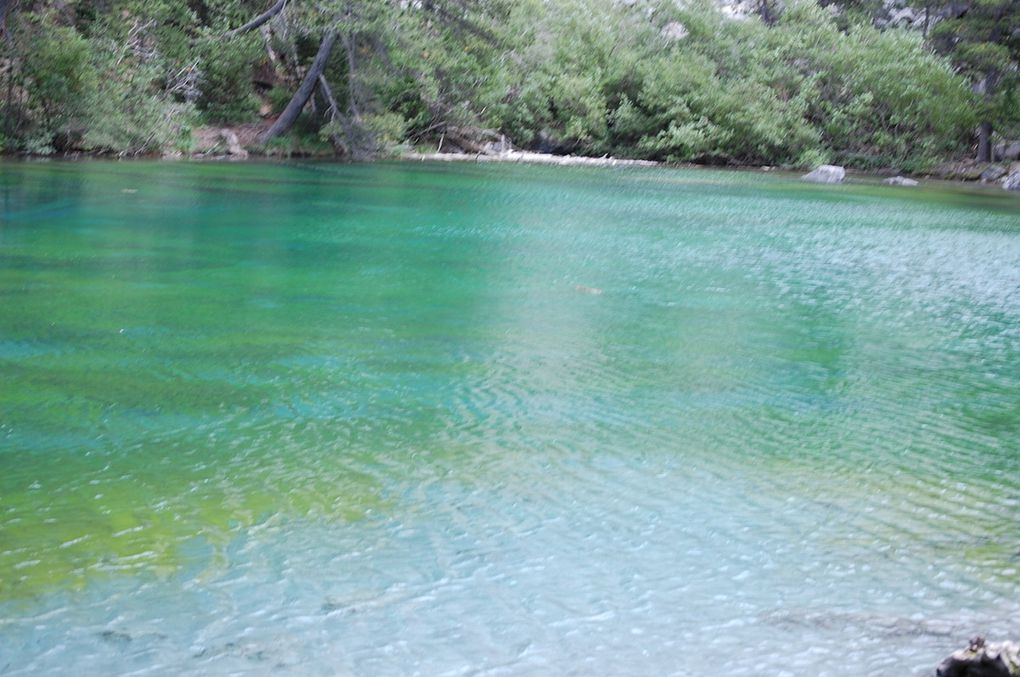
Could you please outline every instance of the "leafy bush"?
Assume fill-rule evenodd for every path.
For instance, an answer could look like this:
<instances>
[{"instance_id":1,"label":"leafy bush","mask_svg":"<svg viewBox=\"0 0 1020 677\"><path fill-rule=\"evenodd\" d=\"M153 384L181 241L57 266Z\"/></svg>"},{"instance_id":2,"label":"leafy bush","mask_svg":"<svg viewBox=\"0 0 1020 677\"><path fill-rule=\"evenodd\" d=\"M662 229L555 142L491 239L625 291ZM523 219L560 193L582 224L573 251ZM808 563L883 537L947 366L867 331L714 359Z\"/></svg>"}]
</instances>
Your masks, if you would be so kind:
<instances>
[{"instance_id":1,"label":"leafy bush","mask_svg":"<svg viewBox=\"0 0 1020 677\"><path fill-rule=\"evenodd\" d=\"M72 28L54 24L53 16L49 14L26 14L18 17L17 26L11 29L15 39L15 52L21 56L18 60L20 85L26 96L21 97L21 110L7 111L7 115L19 117L26 122L20 130L19 146L26 151L41 154L52 153L60 135L66 140L78 135L78 131L86 126L87 102L96 90L97 76L91 61L89 43Z\"/></svg>"},{"instance_id":2,"label":"leafy bush","mask_svg":"<svg viewBox=\"0 0 1020 677\"><path fill-rule=\"evenodd\" d=\"M809 0L793 0L776 26L767 26L754 17L739 22L724 18L712 3L691 1L680 7L670 3L640 5L591 0L548 8L538 21L549 29L524 51L515 98L495 111L495 123L526 139L545 126L577 142L583 152L607 152L678 161L809 164L831 157L852 165L916 167L959 150L974 123L974 101L963 79L922 45L921 36L897 30L882 32L860 24L843 31L831 14ZM669 37L669 26L681 24L687 35ZM527 6L530 21L543 8Z\"/></svg>"},{"instance_id":3,"label":"leafy bush","mask_svg":"<svg viewBox=\"0 0 1020 677\"><path fill-rule=\"evenodd\" d=\"M175 101L174 96L161 87L163 68L161 61L153 58L141 59L130 46L107 38L94 38L90 43L92 67L103 83L102 87L94 89L85 101L88 109L83 145L86 150L123 155L133 155L164 150L188 150L190 143L190 132L196 117L193 104Z\"/></svg>"},{"instance_id":4,"label":"leafy bush","mask_svg":"<svg viewBox=\"0 0 1020 677\"><path fill-rule=\"evenodd\" d=\"M723 16L713 0L490 0L452 5L365 0L358 3L290 3L267 45L258 32L225 39L224 30L243 23L267 5L255 0L122 0L115 2L35 0L19 4L10 18L12 56L5 71L17 96L3 106L8 147L40 153L71 147L126 154L187 147L190 128L200 121L228 124L254 120L259 101L252 79L257 70L270 67L265 47L274 52L268 104L278 113L287 104L327 25L342 32L326 70L343 124L333 120L319 94L291 130L296 143L272 146L278 152L318 152L326 139L373 147L435 141L450 128L499 130L520 145L540 145L564 151L710 163L811 165L825 159L859 167L915 169L966 150L979 113L996 118L1006 133L1020 133L1017 73L1004 73L997 99L980 102L946 60L933 54L916 32L873 29L863 8L836 15L813 0L788 0L777 22L769 26L753 16L737 22ZM956 50L974 64L1005 59L978 43Z\"/></svg>"},{"instance_id":5,"label":"leafy bush","mask_svg":"<svg viewBox=\"0 0 1020 677\"><path fill-rule=\"evenodd\" d=\"M224 41L213 38L205 42L201 49L199 95L197 106L207 121L219 124L246 122L253 119L258 109L258 100L253 93L252 82L253 65L260 54L258 43L248 37Z\"/></svg>"}]
</instances>

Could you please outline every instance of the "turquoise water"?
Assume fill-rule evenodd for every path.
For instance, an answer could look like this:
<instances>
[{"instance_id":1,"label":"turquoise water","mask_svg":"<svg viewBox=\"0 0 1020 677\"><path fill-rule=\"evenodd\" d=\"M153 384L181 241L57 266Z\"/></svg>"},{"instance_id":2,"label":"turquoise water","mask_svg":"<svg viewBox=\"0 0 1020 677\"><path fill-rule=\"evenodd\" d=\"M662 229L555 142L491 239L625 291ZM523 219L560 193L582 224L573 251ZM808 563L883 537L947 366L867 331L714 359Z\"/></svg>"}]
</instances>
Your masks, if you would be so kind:
<instances>
[{"instance_id":1,"label":"turquoise water","mask_svg":"<svg viewBox=\"0 0 1020 677\"><path fill-rule=\"evenodd\" d=\"M1020 638L1020 201L999 191L804 185L787 176L696 170L598 170L503 166L97 163L0 165L0 674L235 674L664 674L921 675L974 634Z\"/></svg>"}]
</instances>

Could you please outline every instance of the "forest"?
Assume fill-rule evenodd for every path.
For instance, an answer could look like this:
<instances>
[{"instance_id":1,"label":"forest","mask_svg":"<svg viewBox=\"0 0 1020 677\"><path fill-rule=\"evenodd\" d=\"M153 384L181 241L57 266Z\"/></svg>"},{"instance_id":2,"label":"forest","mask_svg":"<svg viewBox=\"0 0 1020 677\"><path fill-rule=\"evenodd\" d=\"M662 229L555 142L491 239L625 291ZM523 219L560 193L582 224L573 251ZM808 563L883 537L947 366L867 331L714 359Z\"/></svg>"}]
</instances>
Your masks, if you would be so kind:
<instances>
[{"instance_id":1,"label":"forest","mask_svg":"<svg viewBox=\"0 0 1020 677\"><path fill-rule=\"evenodd\" d=\"M361 159L390 156L415 149L478 152L492 144L558 153L728 165L810 166L829 161L857 168L920 172L951 159L992 160L996 147L1020 137L1020 3L1010 0L744 0L273 0L0 0L0 145L7 154L187 155L195 152L211 130L234 129L249 150L273 156L324 155Z\"/></svg>"}]
</instances>

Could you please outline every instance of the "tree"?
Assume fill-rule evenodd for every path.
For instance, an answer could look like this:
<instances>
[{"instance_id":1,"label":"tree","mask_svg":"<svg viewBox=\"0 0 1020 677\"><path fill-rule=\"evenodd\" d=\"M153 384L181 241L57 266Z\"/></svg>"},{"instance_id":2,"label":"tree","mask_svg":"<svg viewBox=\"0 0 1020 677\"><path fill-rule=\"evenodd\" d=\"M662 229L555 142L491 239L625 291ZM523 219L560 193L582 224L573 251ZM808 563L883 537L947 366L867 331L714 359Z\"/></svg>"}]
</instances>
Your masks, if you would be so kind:
<instances>
[{"instance_id":1,"label":"tree","mask_svg":"<svg viewBox=\"0 0 1020 677\"><path fill-rule=\"evenodd\" d=\"M325 86L328 90L328 84L322 85L319 81L325 82L322 75L331 53L336 37L336 31L332 29L325 34L315 58L298 89L277 121L263 134L262 141L266 142L286 132L291 128L312 95L317 86Z\"/></svg>"},{"instance_id":2,"label":"tree","mask_svg":"<svg viewBox=\"0 0 1020 677\"><path fill-rule=\"evenodd\" d=\"M937 21L929 34L930 41L937 50L950 56L959 69L970 78L977 93L981 95L982 105L979 111L978 144L978 161L987 162L992 161L992 134L996 124L1015 114L1010 103L1018 86L1018 68L1020 64L1020 3L1015 0L969 0L964 2L956 1L943 4ZM926 9L931 7L930 0L924 3Z\"/></svg>"}]
</instances>

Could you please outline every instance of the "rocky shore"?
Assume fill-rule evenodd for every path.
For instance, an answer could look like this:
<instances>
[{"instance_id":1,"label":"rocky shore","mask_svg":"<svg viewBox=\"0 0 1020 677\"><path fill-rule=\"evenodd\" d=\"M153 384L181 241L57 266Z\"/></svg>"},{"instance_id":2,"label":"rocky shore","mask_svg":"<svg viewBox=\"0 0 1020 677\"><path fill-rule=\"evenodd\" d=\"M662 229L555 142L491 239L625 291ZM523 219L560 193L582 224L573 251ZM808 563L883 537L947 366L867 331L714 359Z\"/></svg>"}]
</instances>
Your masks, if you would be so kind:
<instances>
[{"instance_id":1,"label":"rocky shore","mask_svg":"<svg viewBox=\"0 0 1020 677\"><path fill-rule=\"evenodd\" d=\"M470 162L487 163L492 162L538 164L561 166L590 166L597 167L642 166L648 167L663 166L659 162L643 160L613 158L608 156L596 157L565 155L555 155L528 151L508 150L503 152L470 154L466 153L403 153L400 159L415 161Z\"/></svg>"},{"instance_id":2,"label":"rocky shore","mask_svg":"<svg viewBox=\"0 0 1020 677\"><path fill-rule=\"evenodd\" d=\"M931 173L933 177L942 180L969 182L978 182L988 184L999 184L1004 190L1020 191L1020 162L1014 162L1008 166L990 163L960 162L941 166ZM802 176L801 180L811 183L832 184L842 183L846 177L845 167L831 165L820 165L810 172ZM898 175L884 179L883 183L894 186L911 187L920 185L918 180Z\"/></svg>"},{"instance_id":3,"label":"rocky shore","mask_svg":"<svg viewBox=\"0 0 1020 677\"><path fill-rule=\"evenodd\" d=\"M944 660L936 670L935 677L1020 677L1020 646L1013 642L989 643L981 636L971 639L968 647L955 652Z\"/></svg>"},{"instance_id":4,"label":"rocky shore","mask_svg":"<svg viewBox=\"0 0 1020 677\"><path fill-rule=\"evenodd\" d=\"M605 156L597 157L522 150L513 147L505 138L478 144L470 152L457 147L452 151L406 151L392 157L411 162L451 162L528 164L560 166L615 167L662 167L674 165L656 161ZM265 127L265 121L232 127L202 127L193 131L191 150L166 152L161 157L166 160L194 159L239 161L254 158L294 157L290 153L270 152L258 143L258 137ZM996 148L998 158L1003 152L1009 157L990 163L982 163L972 160L946 162L914 178L898 175L884 178L883 183L893 186L910 187L920 185L919 179L997 185L1009 191L1020 191L1020 159L1010 160L1020 149L1019 141L1007 147ZM821 165L801 177L804 182L838 184L847 180L847 169L837 165ZM333 153L297 153L297 157L321 159L337 159ZM75 153L62 156L66 159L90 158L90 154ZM771 171L779 168L750 166L742 168Z\"/></svg>"}]
</instances>

